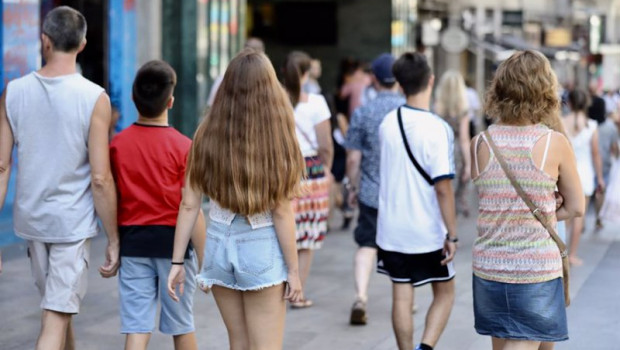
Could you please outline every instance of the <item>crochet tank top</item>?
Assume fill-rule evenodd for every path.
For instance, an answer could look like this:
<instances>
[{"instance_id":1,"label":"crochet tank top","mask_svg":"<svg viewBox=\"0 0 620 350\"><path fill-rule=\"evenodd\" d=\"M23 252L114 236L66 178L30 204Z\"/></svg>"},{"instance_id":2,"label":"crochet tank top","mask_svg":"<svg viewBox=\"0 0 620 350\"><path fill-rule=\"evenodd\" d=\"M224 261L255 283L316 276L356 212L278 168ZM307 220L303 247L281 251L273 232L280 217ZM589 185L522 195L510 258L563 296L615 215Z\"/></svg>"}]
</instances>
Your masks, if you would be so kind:
<instances>
[{"instance_id":1,"label":"crochet tank top","mask_svg":"<svg viewBox=\"0 0 620 350\"><path fill-rule=\"evenodd\" d=\"M478 190L479 199L478 236L473 247L473 271L476 276L492 281L508 283L535 283L548 281L562 276L562 265L560 253L555 243L545 228L532 214L511 184L489 147L490 157L488 164L473 181ZM556 204L554 194L557 180L542 171L548 149L551 131L545 126L539 124L528 126L507 126L493 125L488 129L491 137L504 157L510 170L527 194L547 218L552 226L556 226L555 208ZM540 169L532 160L532 148L543 137L547 138L545 153ZM487 140L483 134L475 140L478 146Z\"/></svg>"}]
</instances>

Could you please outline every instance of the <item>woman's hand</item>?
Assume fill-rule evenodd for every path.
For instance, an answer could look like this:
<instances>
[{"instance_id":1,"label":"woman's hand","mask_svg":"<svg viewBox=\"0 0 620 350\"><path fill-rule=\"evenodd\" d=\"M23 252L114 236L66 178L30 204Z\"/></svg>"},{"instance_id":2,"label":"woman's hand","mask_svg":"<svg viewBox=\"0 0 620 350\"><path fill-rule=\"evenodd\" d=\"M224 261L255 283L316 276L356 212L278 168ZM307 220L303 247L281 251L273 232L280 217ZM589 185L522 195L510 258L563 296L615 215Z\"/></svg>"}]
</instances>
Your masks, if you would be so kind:
<instances>
[{"instance_id":1,"label":"woman's hand","mask_svg":"<svg viewBox=\"0 0 620 350\"><path fill-rule=\"evenodd\" d=\"M564 200L563 196L558 192L557 191L553 194L555 194L556 207L556 211L561 207L562 207Z\"/></svg>"},{"instance_id":2,"label":"woman's hand","mask_svg":"<svg viewBox=\"0 0 620 350\"><path fill-rule=\"evenodd\" d=\"M168 278L168 282L167 284L169 297L170 296L174 301L179 302L179 297L183 295L184 290L185 274L185 269L183 265L172 265ZM176 295L176 290L178 284L179 296Z\"/></svg>"},{"instance_id":3,"label":"woman's hand","mask_svg":"<svg viewBox=\"0 0 620 350\"><path fill-rule=\"evenodd\" d=\"M302 290L301 283L298 272L289 272L287 279L287 285L285 293L284 299L290 301L288 302L295 303L300 302L304 299Z\"/></svg>"},{"instance_id":4,"label":"woman's hand","mask_svg":"<svg viewBox=\"0 0 620 350\"><path fill-rule=\"evenodd\" d=\"M471 178L471 166L464 166L463 169L461 176L461 181L464 183L468 182Z\"/></svg>"}]
</instances>

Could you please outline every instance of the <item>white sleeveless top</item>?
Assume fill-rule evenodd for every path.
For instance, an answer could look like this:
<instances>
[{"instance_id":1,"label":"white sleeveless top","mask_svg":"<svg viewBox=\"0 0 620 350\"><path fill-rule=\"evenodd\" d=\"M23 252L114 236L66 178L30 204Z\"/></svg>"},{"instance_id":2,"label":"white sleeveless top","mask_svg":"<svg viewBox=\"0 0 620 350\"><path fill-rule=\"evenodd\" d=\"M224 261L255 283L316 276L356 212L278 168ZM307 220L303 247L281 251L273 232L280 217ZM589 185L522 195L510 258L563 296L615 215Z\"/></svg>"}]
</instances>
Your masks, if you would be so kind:
<instances>
[{"instance_id":1,"label":"white sleeveless top","mask_svg":"<svg viewBox=\"0 0 620 350\"><path fill-rule=\"evenodd\" d=\"M66 243L96 236L98 229L91 189L91 172L88 153L88 138L92 113L97 100L105 90L76 73L52 78L34 72L8 83L6 95L6 107L8 120L12 129L17 155L17 186L13 211L15 232L20 238L49 243Z\"/></svg>"},{"instance_id":2,"label":"white sleeveless top","mask_svg":"<svg viewBox=\"0 0 620 350\"><path fill-rule=\"evenodd\" d=\"M595 181L596 175L592 153L592 139L594 134L597 129L597 124L595 120L588 119L586 127L577 134L570 137L570 141L573 147L576 159L577 167L585 196L592 196L596 187Z\"/></svg>"}]
</instances>

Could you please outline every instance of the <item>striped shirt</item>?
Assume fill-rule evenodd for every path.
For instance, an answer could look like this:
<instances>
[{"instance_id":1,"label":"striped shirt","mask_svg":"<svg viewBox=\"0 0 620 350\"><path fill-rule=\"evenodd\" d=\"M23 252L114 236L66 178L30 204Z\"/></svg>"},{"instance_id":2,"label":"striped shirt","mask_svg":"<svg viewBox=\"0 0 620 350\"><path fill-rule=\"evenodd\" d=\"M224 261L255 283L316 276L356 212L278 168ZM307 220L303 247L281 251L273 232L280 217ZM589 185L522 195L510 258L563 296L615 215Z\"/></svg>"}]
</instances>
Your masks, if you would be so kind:
<instances>
[{"instance_id":1,"label":"striped shirt","mask_svg":"<svg viewBox=\"0 0 620 350\"><path fill-rule=\"evenodd\" d=\"M479 196L478 236L474 244L473 253L473 269L475 276L492 281L507 283L535 283L548 281L562 276L562 264L559 249L543 225L533 216L525 203L519 196L491 151L491 157L487 166L474 180ZM504 126L494 125L489 128L490 135L503 155L510 170L529 197L547 218L552 226L556 225L555 207L556 203L554 193L557 181L542 171L532 160L532 150L537 141L552 132L541 124L528 126ZM486 142L483 134L480 142Z\"/></svg>"}]
</instances>

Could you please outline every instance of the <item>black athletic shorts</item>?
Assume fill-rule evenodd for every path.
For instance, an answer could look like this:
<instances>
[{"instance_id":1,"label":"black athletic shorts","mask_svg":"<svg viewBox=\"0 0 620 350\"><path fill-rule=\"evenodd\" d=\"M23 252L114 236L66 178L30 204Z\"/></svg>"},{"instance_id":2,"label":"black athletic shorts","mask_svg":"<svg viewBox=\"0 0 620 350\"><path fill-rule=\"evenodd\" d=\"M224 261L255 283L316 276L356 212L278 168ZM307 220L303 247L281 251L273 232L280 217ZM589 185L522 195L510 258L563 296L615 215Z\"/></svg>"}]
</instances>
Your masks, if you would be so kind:
<instances>
[{"instance_id":1,"label":"black athletic shorts","mask_svg":"<svg viewBox=\"0 0 620 350\"><path fill-rule=\"evenodd\" d=\"M434 282L439 282L451 280L455 275L453 261L442 267L441 262L445 257L441 249L433 252L417 254L407 254L383 250L379 247L378 254L377 271L381 273L389 276L393 283L407 283L411 284L415 287Z\"/></svg>"},{"instance_id":2,"label":"black athletic shorts","mask_svg":"<svg viewBox=\"0 0 620 350\"><path fill-rule=\"evenodd\" d=\"M378 214L378 210L363 204L364 203L359 202L359 209L358 224L354 231L354 238L359 247L366 247L377 248L376 241L377 220Z\"/></svg>"}]
</instances>

